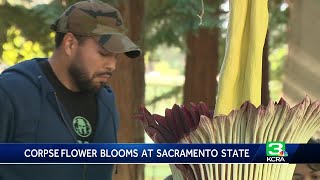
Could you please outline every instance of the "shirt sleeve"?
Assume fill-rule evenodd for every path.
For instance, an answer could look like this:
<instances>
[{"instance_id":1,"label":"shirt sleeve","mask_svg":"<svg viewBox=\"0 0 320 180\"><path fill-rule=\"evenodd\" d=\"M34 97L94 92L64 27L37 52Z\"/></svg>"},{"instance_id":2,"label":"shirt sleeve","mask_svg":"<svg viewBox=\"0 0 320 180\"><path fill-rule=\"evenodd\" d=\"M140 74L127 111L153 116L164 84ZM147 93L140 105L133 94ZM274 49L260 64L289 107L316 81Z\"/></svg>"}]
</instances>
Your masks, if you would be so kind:
<instances>
[{"instance_id":1,"label":"shirt sleeve","mask_svg":"<svg viewBox=\"0 0 320 180\"><path fill-rule=\"evenodd\" d=\"M0 143L5 143L10 142L13 136L14 118L13 106L11 101L9 98L9 96L0 88Z\"/></svg>"}]
</instances>

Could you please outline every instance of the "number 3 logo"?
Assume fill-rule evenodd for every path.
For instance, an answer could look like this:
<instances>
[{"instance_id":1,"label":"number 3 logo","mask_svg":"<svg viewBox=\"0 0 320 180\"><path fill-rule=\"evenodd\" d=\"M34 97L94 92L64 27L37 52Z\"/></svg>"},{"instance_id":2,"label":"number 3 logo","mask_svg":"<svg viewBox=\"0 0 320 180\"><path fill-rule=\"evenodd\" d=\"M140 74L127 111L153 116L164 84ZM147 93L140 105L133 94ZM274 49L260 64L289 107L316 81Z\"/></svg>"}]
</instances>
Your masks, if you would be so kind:
<instances>
[{"instance_id":1,"label":"number 3 logo","mask_svg":"<svg viewBox=\"0 0 320 180\"><path fill-rule=\"evenodd\" d=\"M279 156L279 154L281 151L285 151L285 143L283 142L267 142L266 146L267 145L266 149L267 151L266 155L267 153L267 156Z\"/></svg>"}]
</instances>

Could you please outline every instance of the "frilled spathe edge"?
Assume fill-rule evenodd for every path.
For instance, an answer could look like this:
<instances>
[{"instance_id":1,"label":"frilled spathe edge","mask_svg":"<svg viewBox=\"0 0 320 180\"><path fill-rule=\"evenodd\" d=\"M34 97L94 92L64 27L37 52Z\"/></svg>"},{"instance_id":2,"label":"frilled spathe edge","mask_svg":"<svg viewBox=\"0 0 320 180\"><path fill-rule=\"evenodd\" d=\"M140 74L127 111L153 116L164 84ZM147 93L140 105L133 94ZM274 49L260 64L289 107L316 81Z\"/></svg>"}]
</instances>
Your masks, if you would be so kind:
<instances>
[{"instance_id":1,"label":"frilled spathe edge","mask_svg":"<svg viewBox=\"0 0 320 180\"><path fill-rule=\"evenodd\" d=\"M164 117L156 114L151 114L145 107L141 107L139 113L136 117L140 120L147 134L157 143L251 143L264 143L268 141L283 141L287 143L306 143L320 127L320 101L311 102L310 98L306 96L303 101L291 108L289 104L282 98L276 103L270 101L267 106L262 105L256 107L248 101L242 104L240 108L232 111L227 115L220 115L213 117L212 113L204 103L192 104L188 107L184 105L180 106L174 105L172 109L166 109ZM184 177L188 179L192 179L204 177L212 177L214 174L227 172L220 171L223 165L203 165L199 164L195 165L181 165L170 165L171 169L177 167L180 171L175 171L175 176ZM240 168L242 166L230 165L229 170L232 167ZM218 167L219 172L212 172ZM256 164L257 168L264 168ZM265 173L263 170L258 173ZM273 169L273 165L269 167ZM233 169L231 173L237 169Z\"/></svg>"}]
</instances>

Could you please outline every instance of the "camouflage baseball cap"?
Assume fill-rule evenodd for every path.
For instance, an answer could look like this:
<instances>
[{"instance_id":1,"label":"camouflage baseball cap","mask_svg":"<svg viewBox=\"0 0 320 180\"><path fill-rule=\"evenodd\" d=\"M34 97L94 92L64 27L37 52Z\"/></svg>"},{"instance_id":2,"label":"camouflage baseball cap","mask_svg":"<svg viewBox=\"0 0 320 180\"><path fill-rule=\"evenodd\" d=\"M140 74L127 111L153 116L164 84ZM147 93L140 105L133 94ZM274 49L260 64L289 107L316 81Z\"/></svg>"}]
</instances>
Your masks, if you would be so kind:
<instances>
[{"instance_id":1,"label":"camouflage baseball cap","mask_svg":"<svg viewBox=\"0 0 320 180\"><path fill-rule=\"evenodd\" d=\"M110 52L117 53L125 53L128 57L132 58L136 58L141 55L141 51L125 34L125 28L123 24L123 20L118 10L108 4L100 1L94 0L84 1L78 2L69 7L55 22L51 27L54 31L59 32L65 33L70 32L79 35L93 36L98 41L101 46Z\"/></svg>"}]
</instances>

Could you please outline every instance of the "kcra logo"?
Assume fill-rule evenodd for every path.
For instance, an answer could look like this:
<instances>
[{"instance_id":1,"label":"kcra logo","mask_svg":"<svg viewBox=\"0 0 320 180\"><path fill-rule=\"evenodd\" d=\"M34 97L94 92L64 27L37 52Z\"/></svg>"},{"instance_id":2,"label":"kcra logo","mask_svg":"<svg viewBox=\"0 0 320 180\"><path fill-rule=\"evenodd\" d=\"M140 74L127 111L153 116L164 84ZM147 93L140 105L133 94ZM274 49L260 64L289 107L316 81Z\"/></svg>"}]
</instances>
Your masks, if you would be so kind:
<instances>
[{"instance_id":1,"label":"kcra logo","mask_svg":"<svg viewBox=\"0 0 320 180\"><path fill-rule=\"evenodd\" d=\"M286 151L286 147L285 142L276 141L274 142L267 142L266 145L266 157L267 162L275 163L277 162L284 163L285 161L284 157L287 157L288 155L288 153Z\"/></svg>"}]
</instances>

